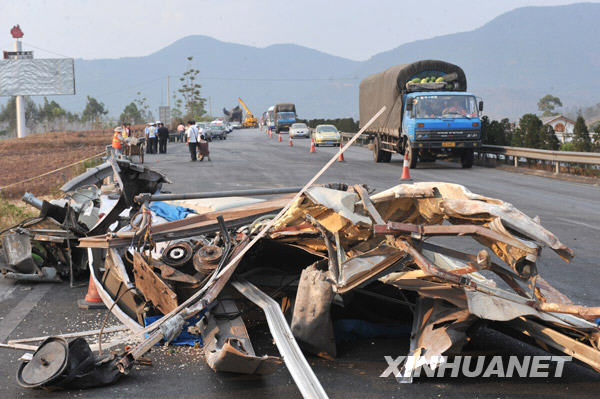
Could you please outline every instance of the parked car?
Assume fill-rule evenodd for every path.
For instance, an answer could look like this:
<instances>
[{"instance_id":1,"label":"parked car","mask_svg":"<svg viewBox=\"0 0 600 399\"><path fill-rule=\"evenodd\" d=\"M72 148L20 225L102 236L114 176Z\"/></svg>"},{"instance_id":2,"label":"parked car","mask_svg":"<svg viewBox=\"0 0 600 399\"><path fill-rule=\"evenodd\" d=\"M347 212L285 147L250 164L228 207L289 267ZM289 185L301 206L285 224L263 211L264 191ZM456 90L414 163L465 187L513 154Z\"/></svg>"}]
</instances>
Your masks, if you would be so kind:
<instances>
[{"instance_id":1,"label":"parked car","mask_svg":"<svg viewBox=\"0 0 600 399\"><path fill-rule=\"evenodd\" d=\"M290 128L289 133L289 134L291 138L302 137L306 137L306 138L310 137L310 132L308 126L304 123L293 123Z\"/></svg>"},{"instance_id":2,"label":"parked car","mask_svg":"<svg viewBox=\"0 0 600 399\"><path fill-rule=\"evenodd\" d=\"M222 124L216 125L218 124L211 124L207 126L206 127L203 132L204 135L206 140L211 141L215 139L225 140L227 138L227 134Z\"/></svg>"},{"instance_id":3,"label":"parked car","mask_svg":"<svg viewBox=\"0 0 600 399\"><path fill-rule=\"evenodd\" d=\"M242 127L240 122L236 121L232 121L231 124L232 128L235 129L240 129Z\"/></svg>"},{"instance_id":4,"label":"parked car","mask_svg":"<svg viewBox=\"0 0 600 399\"><path fill-rule=\"evenodd\" d=\"M330 145L335 146L340 144L341 140L341 136L337 128L333 125L318 125L315 129L313 136L314 141L316 146L325 145Z\"/></svg>"}]
</instances>

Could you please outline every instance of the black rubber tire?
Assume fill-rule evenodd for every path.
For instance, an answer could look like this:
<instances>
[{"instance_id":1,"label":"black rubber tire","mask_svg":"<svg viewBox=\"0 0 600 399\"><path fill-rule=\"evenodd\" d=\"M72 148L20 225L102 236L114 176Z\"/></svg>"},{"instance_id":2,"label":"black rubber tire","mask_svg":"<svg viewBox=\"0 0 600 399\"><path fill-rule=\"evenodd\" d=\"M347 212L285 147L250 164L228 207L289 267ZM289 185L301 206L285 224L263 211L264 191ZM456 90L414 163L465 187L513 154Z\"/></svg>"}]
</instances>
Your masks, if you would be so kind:
<instances>
[{"instance_id":1,"label":"black rubber tire","mask_svg":"<svg viewBox=\"0 0 600 399\"><path fill-rule=\"evenodd\" d=\"M472 167L474 159L474 153L472 149L467 149L462 152L461 157L461 167L467 169Z\"/></svg>"},{"instance_id":2,"label":"black rubber tire","mask_svg":"<svg viewBox=\"0 0 600 399\"><path fill-rule=\"evenodd\" d=\"M417 165L418 160L418 156L415 153L412 147L409 142L407 142L405 148L405 152L408 151L409 168L411 169L415 169Z\"/></svg>"},{"instance_id":3,"label":"black rubber tire","mask_svg":"<svg viewBox=\"0 0 600 399\"><path fill-rule=\"evenodd\" d=\"M378 163L387 162L385 161L387 154L390 154L390 159L391 157L391 153L386 152L381 149L380 137L377 135L373 141L373 157L375 162Z\"/></svg>"}]
</instances>

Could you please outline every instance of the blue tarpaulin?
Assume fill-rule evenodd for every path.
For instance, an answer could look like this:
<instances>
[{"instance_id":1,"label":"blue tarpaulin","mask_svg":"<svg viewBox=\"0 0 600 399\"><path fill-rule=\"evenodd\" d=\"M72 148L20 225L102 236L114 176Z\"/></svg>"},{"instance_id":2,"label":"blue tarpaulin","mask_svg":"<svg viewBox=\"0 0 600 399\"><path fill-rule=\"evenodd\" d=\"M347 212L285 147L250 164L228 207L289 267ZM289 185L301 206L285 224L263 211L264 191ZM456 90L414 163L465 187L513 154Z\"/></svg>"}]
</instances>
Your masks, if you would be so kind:
<instances>
[{"instance_id":1,"label":"blue tarpaulin","mask_svg":"<svg viewBox=\"0 0 600 399\"><path fill-rule=\"evenodd\" d=\"M195 335L191 334L187 331L188 327L193 326L203 317L204 312L203 312L187 320L180 334L174 340L170 342L170 345L182 345L195 346L196 343L199 343L201 347L203 344L202 339L200 335ZM154 321L159 320L163 316L149 316L144 319L145 326L151 325ZM165 341L161 339L161 341L155 345L159 345ZM147 333L145 337L148 337Z\"/></svg>"},{"instance_id":2,"label":"blue tarpaulin","mask_svg":"<svg viewBox=\"0 0 600 399\"><path fill-rule=\"evenodd\" d=\"M152 202L150 206L150 210L154 212L158 216L162 217L168 221L171 221L183 219L188 215L192 213L196 213L194 210L180 206L173 205L160 201Z\"/></svg>"}]
</instances>

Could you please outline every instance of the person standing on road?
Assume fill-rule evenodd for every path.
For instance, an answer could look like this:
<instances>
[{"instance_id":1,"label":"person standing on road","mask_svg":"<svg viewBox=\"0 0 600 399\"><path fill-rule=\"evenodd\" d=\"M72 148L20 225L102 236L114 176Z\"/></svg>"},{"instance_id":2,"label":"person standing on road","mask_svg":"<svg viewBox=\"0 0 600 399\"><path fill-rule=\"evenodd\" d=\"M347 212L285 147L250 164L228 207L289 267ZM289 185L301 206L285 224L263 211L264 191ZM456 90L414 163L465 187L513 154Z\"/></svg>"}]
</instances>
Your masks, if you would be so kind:
<instances>
[{"instance_id":1,"label":"person standing on road","mask_svg":"<svg viewBox=\"0 0 600 399\"><path fill-rule=\"evenodd\" d=\"M125 138L129 137L127 128L125 127L127 126L126 122L122 122L122 125L121 125L123 132L122 130L122 134L123 138Z\"/></svg>"},{"instance_id":2,"label":"person standing on road","mask_svg":"<svg viewBox=\"0 0 600 399\"><path fill-rule=\"evenodd\" d=\"M159 123L157 132L159 143L159 153L162 154L166 154L167 152L167 144L169 137L169 132L168 128L165 127L163 123Z\"/></svg>"},{"instance_id":3,"label":"person standing on road","mask_svg":"<svg viewBox=\"0 0 600 399\"><path fill-rule=\"evenodd\" d=\"M156 127L154 123L150 123L150 125L148 129L148 142L149 154L156 154L157 152L157 142L156 131Z\"/></svg>"},{"instance_id":4,"label":"person standing on road","mask_svg":"<svg viewBox=\"0 0 600 399\"><path fill-rule=\"evenodd\" d=\"M198 131L193 120L188 121L187 137L186 142L189 148L190 153L192 162L195 162L197 159L196 153L199 136L198 135Z\"/></svg>"},{"instance_id":5,"label":"person standing on road","mask_svg":"<svg viewBox=\"0 0 600 399\"><path fill-rule=\"evenodd\" d=\"M126 127L125 125L126 131L126 137L132 137L131 125L130 123L126 123Z\"/></svg>"},{"instance_id":6,"label":"person standing on road","mask_svg":"<svg viewBox=\"0 0 600 399\"><path fill-rule=\"evenodd\" d=\"M185 129L185 125L184 127L183 121L180 121L177 127L177 130L179 142L183 142L184 141Z\"/></svg>"},{"instance_id":7,"label":"person standing on road","mask_svg":"<svg viewBox=\"0 0 600 399\"><path fill-rule=\"evenodd\" d=\"M122 150L124 141L123 132L123 128L119 126L120 127L115 127L113 136L112 145L112 150L114 157L118 157L122 155Z\"/></svg>"},{"instance_id":8,"label":"person standing on road","mask_svg":"<svg viewBox=\"0 0 600 399\"><path fill-rule=\"evenodd\" d=\"M204 135L200 135L200 139L198 142L198 152L200 155L200 161L204 161L205 156L209 162L211 161L210 156L209 147L209 143L205 140L205 136Z\"/></svg>"},{"instance_id":9,"label":"person standing on road","mask_svg":"<svg viewBox=\"0 0 600 399\"><path fill-rule=\"evenodd\" d=\"M146 152L147 154L151 154L151 150L152 150L150 143L150 137L149 135L151 123L149 122L148 121L147 125L144 130L144 135L146 139Z\"/></svg>"}]
</instances>

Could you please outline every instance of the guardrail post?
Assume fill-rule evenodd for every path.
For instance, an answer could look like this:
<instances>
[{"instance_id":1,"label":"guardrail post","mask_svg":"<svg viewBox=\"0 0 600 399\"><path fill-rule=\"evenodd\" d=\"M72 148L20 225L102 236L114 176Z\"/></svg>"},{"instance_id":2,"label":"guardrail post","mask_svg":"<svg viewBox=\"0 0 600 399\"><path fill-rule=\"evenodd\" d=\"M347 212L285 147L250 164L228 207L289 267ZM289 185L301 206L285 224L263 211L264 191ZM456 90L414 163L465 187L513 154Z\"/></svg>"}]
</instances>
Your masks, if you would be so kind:
<instances>
[{"instance_id":1,"label":"guardrail post","mask_svg":"<svg viewBox=\"0 0 600 399\"><path fill-rule=\"evenodd\" d=\"M518 167L518 158L517 156L513 156L514 160L514 167L518 168L516 167Z\"/></svg>"},{"instance_id":2,"label":"guardrail post","mask_svg":"<svg viewBox=\"0 0 600 399\"><path fill-rule=\"evenodd\" d=\"M560 162L556 161L555 164L555 173L558 174L560 173Z\"/></svg>"}]
</instances>

